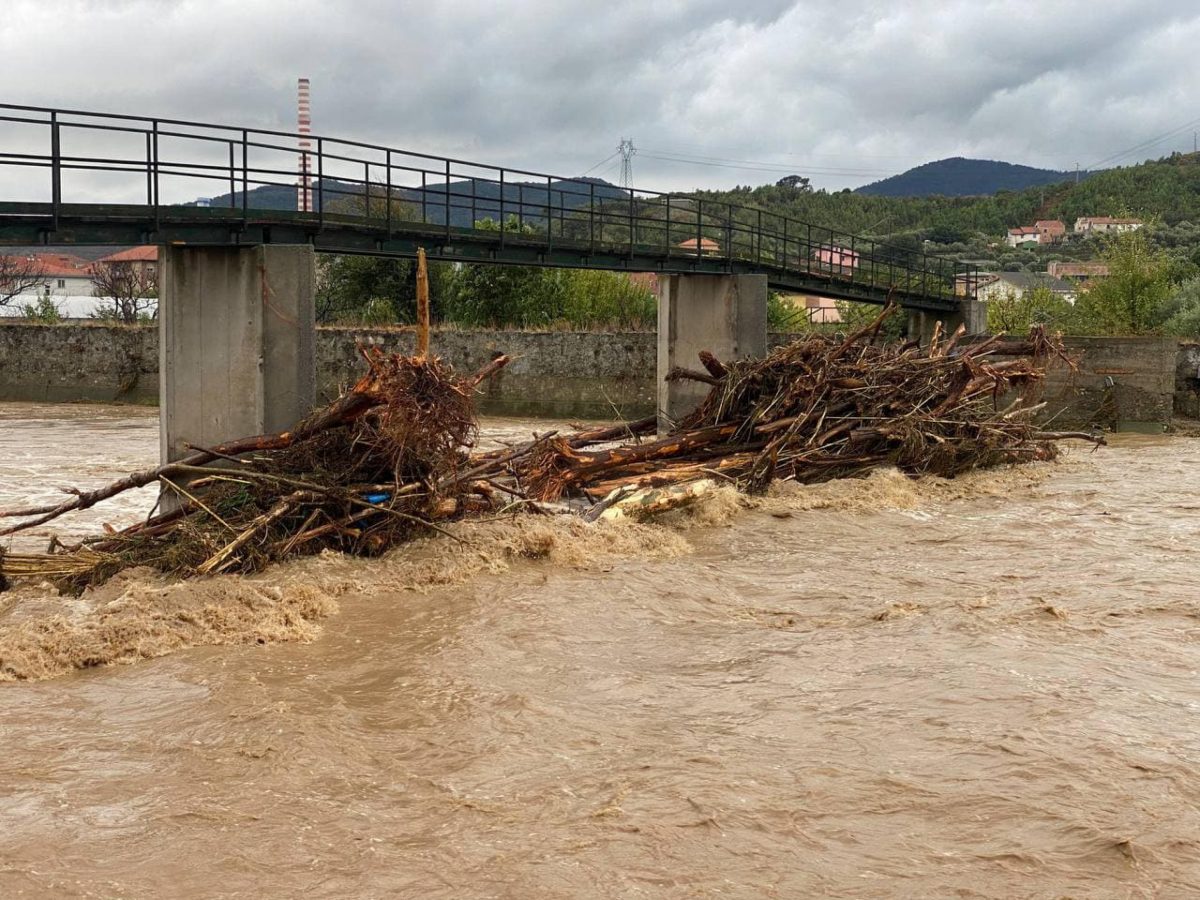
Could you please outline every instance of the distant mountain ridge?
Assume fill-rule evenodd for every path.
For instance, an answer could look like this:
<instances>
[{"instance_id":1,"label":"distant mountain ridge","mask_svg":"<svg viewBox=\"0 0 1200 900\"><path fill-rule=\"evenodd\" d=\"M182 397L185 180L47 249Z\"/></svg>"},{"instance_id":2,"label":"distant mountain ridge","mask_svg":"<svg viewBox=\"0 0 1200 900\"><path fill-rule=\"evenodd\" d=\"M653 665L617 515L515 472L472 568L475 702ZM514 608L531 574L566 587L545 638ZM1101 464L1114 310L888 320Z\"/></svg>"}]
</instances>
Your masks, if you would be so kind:
<instances>
[{"instance_id":1,"label":"distant mountain ridge","mask_svg":"<svg viewBox=\"0 0 1200 900\"><path fill-rule=\"evenodd\" d=\"M858 188L856 193L877 196L900 197L943 196L952 197L990 196L1000 191L1015 191L1072 180L1076 178L1076 172L1048 170L998 161L954 157L924 164L897 175ZM1081 178L1091 173L1080 173Z\"/></svg>"},{"instance_id":2,"label":"distant mountain ridge","mask_svg":"<svg viewBox=\"0 0 1200 900\"><path fill-rule=\"evenodd\" d=\"M506 182L502 188L497 182L481 180L459 180L427 184L425 188L395 186L392 190L393 199L411 204L414 217L432 224L445 222L447 199L450 207L449 224L454 227L472 227L478 220L499 218L519 215L529 224L543 224L548 215L556 216L590 204L591 200L628 200L628 192L600 178L581 178L549 182ZM339 203L362 204L364 186L328 178L312 184L313 211L319 211L323 197L327 211L337 211ZM297 187L290 185L264 185L249 190L246 202L247 208L259 210L295 210L297 206ZM241 208L242 192L236 192L193 202L220 208ZM375 215L382 215L382 196L374 193Z\"/></svg>"}]
</instances>

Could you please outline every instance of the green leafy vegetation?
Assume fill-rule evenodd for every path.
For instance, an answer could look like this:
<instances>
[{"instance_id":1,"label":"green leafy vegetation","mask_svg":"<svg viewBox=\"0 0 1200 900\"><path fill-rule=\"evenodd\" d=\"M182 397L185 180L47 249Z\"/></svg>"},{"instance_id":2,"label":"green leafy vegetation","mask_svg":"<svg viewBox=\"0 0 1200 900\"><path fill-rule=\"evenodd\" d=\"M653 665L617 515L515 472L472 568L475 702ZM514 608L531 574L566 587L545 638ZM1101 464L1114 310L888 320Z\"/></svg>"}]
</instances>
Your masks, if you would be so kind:
<instances>
[{"instance_id":1,"label":"green leafy vegetation","mask_svg":"<svg viewBox=\"0 0 1200 900\"><path fill-rule=\"evenodd\" d=\"M59 307L50 295L46 294L40 294L35 302L21 305L22 316L26 321L41 324L55 324L61 322L64 318Z\"/></svg>"},{"instance_id":2,"label":"green leafy vegetation","mask_svg":"<svg viewBox=\"0 0 1200 900\"><path fill-rule=\"evenodd\" d=\"M620 273L590 270L557 269L523 266L460 264L431 262L429 268L431 314L433 321L482 328L563 329L598 330L615 328L637 330L653 326L657 304L651 290ZM328 323L373 325L410 324L416 321L416 266L412 261L371 257L322 256L317 303L319 320ZM515 218L505 222L507 232L533 234L531 225L520 226ZM476 224L481 229L499 229L497 222L487 219Z\"/></svg>"}]
</instances>

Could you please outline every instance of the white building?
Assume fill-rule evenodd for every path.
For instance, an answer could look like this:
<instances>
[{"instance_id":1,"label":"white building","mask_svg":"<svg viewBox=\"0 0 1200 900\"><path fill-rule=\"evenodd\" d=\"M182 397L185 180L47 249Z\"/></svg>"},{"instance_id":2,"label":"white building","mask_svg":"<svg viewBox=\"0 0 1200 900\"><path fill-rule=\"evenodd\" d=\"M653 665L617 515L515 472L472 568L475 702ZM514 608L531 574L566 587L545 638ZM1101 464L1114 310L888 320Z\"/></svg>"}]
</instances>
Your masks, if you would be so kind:
<instances>
[{"instance_id":1,"label":"white building","mask_svg":"<svg viewBox=\"0 0 1200 900\"><path fill-rule=\"evenodd\" d=\"M1074 232L1081 235L1104 234L1117 234L1135 231L1145 226L1142 220L1130 218L1096 217L1079 217L1074 224Z\"/></svg>"},{"instance_id":2,"label":"white building","mask_svg":"<svg viewBox=\"0 0 1200 900\"><path fill-rule=\"evenodd\" d=\"M981 273L976 295L979 300L984 301L1004 299L1010 297L1016 299L1022 297L1026 292L1039 288L1044 288L1073 304L1076 298L1076 287L1065 280L1041 273L1009 272Z\"/></svg>"},{"instance_id":3,"label":"white building","mask_svg":"<svg viewBox=\"0 0 1200 900\"><path fill-rule=\"evenodd\" d=\"M25 258L34 265L41 276L40 280L26 287L12 298L6 306L0 307L0 316L23 316L25 306L35 306L42 297L48 297L64 318L88 318L98 307L100 301L94 296L90 262L72 254L44 252L31 254Z\"/></svg>"},{"instance_id":4,"label":"white building","mask_svg":"<svg viewBox=\"0 0 1200 900\"><path fill-rule=\"evenodd\" d=\"M1016 228L1009 229L1007 233L1006 242L1010 247L1016 247L1028 244L1039 244L1041 241L1041 234L1038 228L1031 226L1024 226Z\"/></svg>"},{"instance_id":5,"label":"white building","mask_svg":"<svg viewBox=\"0 0 1200 900\"><path fill-rule=\"evenodd\" d=\"M0 316L17 317L24 315L25 306L36 306L42 298L49 298L63 319L90 319L109 298L95 296L95 285L93 281L93 266L107 263L128 265L152 282L156 280L158 259L157 246L149 245L130 248L112 254L92 262L70 254L50 252L29 253L25 258L43 277L17 294L4 306L0 306Z\"/></svg>"}]
</instances>

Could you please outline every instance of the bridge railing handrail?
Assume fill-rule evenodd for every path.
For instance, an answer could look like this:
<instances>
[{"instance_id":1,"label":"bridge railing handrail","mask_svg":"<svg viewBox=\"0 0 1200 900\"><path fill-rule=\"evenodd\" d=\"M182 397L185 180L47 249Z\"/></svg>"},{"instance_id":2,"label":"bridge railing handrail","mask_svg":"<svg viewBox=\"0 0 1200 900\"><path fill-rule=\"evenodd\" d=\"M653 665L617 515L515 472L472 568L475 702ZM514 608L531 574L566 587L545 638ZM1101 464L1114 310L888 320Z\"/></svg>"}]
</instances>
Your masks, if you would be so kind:
<instances>
[{"instance_id":1,"label":"bridge railing handrail","mask_svg":"<svg viewBox=\"0 0 1200 900\"><path fill-rule=\"evenodd\" d=\"M417 203L407 197L419 189L422 225L443 224L449 234L455 211L470 210L469 227L475 229L479 213L497 213L501 243L507 238L506 206L524 229L527 212L533 222L545 219L547 243L553 243L556 213L560 243L583 214L588 220L586 242L590 250L606 242L605 227L626 229L626 239L611 243L640 247L639 232L661 230L665 257L710 260L715 256L706 243L723 237L725 246L717 258L797 271L876 288L886 286L922 295L952 297L977 286L978 274L948 257L908 249L798 220L772 211L695 194L615 187L586 177L564 177L339 138L259 128L253 129L179 119L106 113L0 103L0 111L38 114L45 118L0 114L0 121L51 128L51 155L0 151L0 165L51 167L55 219L61 202L61 171L114 171L143 174L147 177L147 206L154 207L156 220L162 204L159 184L163 177L217 180L229 185L229 205L235 209L240 185L244 215L250 186L298 187L299 171L250 163L251 150L302 156L299 141L308 140L312 148L302 154L316 164L305 169L320 227L325 222L326 194L366 199L362 219L369 221L374 199L384 204L389 235L393 224L392 201ZM85 129L142 135L146 142L146 157L64 155L58 138L63 129ZM228 147L228 163L178 161L160 156L159 145L164 139L208 142ZM326 165L364 167L361 175L334 174ZM421 185L396 184L393 177L398 172L420 177ZM525 202L523 192L544 193L545 202ZM429 223L429 206L441 211L442 223ZM495 195L480 194L480 184L499 186ZM355 150L370 150L378 159L351 155ZM617 204L622 212L606 212L605 204ZM371 178L372 169L385 174L382 180ZM567 204L566 197L581 198L580 204ZM515 187L517 199L510 199L507 192ZM513 181L514 176L537 182Z\"/></svg>"}]
</instances>

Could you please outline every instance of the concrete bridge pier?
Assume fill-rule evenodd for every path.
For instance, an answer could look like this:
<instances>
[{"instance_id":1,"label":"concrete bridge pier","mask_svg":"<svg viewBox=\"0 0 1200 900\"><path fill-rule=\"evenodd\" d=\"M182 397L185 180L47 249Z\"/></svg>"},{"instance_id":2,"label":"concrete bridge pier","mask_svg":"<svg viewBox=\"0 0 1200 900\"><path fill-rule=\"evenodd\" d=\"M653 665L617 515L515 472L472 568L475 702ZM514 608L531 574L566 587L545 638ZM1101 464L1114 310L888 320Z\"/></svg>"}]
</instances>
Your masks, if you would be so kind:
<instances>
[{"instance_id":1,"label":"concrete bridge pier","mask_svg":"<svg viewBox=\"0 0 1200 900\"><path fill-rule=\"evenodd\" d=\"M164 463L187 454L187 443L209 448L228 439L284 430L311 410L315 396L315 256L311 247L303 245L221 246L167 246L161 249L159 278L161 454Z\"/></svg>"},{"instance_id":2,"label":"concrete bridge pier","mask_svg":"<svg viewBox=\"0 0 1200 900\"><path fill-rule=\"evenodd\" d=\"M663 276L659 278L657 367L659 431L663 431L695 408L708 393L709 385L687 380L668 383L665 378L674 365L695 370L702 368L697 355L702 350L711 351L719 360L728 361L765 355L767 348L767 277L763 275L714 275L689 274Z\"/></svg>"},{"instance_id":3,"label":"concrete bridge pier","mask_svg":"<svg viewBox=\"0 0 1200 900\"><path fill-rule=\"evenodd\" d=\"M934 312L912 309L908 310L907 336L911 339L919 339L922 346L928 346L938 321L943 323L942 336L953 334L960 324L965 325L968 334L981 334L987 331L986 304L973 298L961 298L957 310L948 312Z\"/></svg>"}]
</instances>

